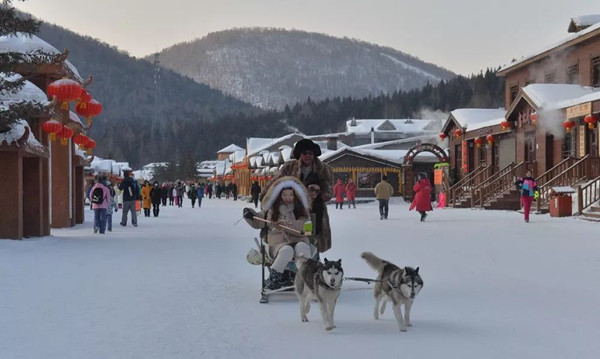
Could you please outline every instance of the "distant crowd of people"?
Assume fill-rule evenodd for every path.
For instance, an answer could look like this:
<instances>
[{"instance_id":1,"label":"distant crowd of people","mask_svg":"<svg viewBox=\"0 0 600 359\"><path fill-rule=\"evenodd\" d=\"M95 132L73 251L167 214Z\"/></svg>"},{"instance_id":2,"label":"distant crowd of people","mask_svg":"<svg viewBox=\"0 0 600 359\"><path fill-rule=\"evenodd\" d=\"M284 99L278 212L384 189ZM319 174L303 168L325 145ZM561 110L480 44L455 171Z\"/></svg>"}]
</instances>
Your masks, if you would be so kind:
<instances>
[{"instance_id":1,"label":"distant crowd of people","mask_svg":"<svg viewBox=\"0 0 600 359\"><path fill-rule=\"evenodd\" d=\"M112 214L121 208L122 212L120 224L125 227L131 214L131 224L137 228L137 212L143 209L145 217L150 217L151 210L154 217L158 217L160 212L160 206L172 206L183 207L184 198L188 198L193 209L196 205L200 208L204 197L221 199L221 197L238 199L238 189L236 184L232 182L228 183L207 184L201 183L186 183L182 181L160 183L155 181L151 184L147 179L140 185L131 175L131 171L124 171L124 178L119 184L113 184L106 176L96 175L94 184L88 188L87 198L94 213L94 232L104 234L106 230L112 231Z\"/></svg>"}]
</instances>

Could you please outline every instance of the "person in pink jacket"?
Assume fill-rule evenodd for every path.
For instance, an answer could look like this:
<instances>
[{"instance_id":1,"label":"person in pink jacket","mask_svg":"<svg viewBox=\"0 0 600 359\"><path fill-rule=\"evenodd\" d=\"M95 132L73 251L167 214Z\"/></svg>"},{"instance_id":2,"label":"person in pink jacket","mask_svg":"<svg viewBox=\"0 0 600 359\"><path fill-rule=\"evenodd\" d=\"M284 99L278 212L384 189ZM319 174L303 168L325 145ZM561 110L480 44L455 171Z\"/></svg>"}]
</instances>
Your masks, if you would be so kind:
<instances>
[{"instance_id":1,"label":"person in pink jacket","mask_svg":"<svg viewBox=\"0 0 600 359\"><path fill-rule=\"evenodd\" d=\"M345 191L345 187L342 181L342 179L339 179L334 187L334 193L336 204L336 210L338 207L341 211L343 209L344 195Z\"/></svg>"},{"instance_id":2,"label":"person in pink jacket","mask_svg":"<svg viewBox=\"0 0 600 359\"><path fill-rule=\"evenodd\" d=\"M356 184L354 183L352 179L348 179L348 182L345 189L346 191L346 195L348 203L348 207L349 209L351 204L352 204L354 209L356 209L355 200L357 188Z\"/></svg>"},{"instance_id":3,"label":"person in pink jacket","mask_svg":"<svg viewBox=\"0 0 600 359\"><path fill-rule=\"evenodd\" d=\"M431 198L431 194L432 188L431 184L427 178L427 173L420 173L418 182L414 185L413 189L415 193L414 198L409 209L409 210L416 209L421 215L420 221L424 221L427 216L427 211L432 211Z\"/></svg>"},{"instance_id":4,"label":"person in pink jacket","mask_svg":"<svg viewBox=\"0 0 600 359\"><path fill-rule=\"evenodd\" d=\"M100 234L104 234L106 229L106 212L109 205L110 197L110 191L106 184L106 177L97 175L96 178L96 182L92 188L90 192L90 200L92 204L92 208L94 211L94 233L100 232Z\"/></svg>"}]
</instances>

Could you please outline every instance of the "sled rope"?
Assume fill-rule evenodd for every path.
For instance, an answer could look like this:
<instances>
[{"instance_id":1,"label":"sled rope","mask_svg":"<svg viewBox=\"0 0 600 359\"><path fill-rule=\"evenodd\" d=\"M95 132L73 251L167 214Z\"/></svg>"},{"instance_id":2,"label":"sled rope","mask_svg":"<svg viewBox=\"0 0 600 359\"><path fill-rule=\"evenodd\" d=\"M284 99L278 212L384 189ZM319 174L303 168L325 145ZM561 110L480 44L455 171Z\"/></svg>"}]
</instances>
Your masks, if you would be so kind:
<instances>
[{"instance_id":1,"label":"sled rope","mask_svg":"<svg viewBox=\"0 0 600 359\"><path fill-rule=\"evenodd\" d=\"M351 280L356 281L365 282L368 284L370 284L372 282L381 282L381 280L373 279L369 278L355 277L344 277L344 280Z\"/></svg>"}]
</instances>

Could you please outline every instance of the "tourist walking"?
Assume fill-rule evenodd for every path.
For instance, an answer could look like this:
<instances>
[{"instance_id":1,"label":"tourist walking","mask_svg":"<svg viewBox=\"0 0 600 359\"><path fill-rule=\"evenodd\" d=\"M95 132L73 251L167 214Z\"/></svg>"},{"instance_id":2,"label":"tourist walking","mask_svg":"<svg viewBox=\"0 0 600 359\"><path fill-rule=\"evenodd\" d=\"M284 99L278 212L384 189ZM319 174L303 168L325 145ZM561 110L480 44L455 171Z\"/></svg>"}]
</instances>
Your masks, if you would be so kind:
<instances>
[{"instance_id":1,"label":"tourist walking","mask_svg":"<svg viewBox=\"0 0 600 359\"><path fill-rule=\"evenodd\" d=\"M338 179L333 189L333 192L335 197L336 209L338 209L342 210L343 208L344 196L345 191L345 187L342 181L342 179Z\"/></svg>"},{"instance_id":2,"label":"tourist walking","mask_svg":"<svg viewBox=\"0 0 600 359\"><path fill-rule=\"evenodd\" d=\"M351 178L349 178L346 187L346 196L348 204L349 209L352 203L353 208L356 209L355 201L357 188L356 184L355 184Z\"/></svg>"},{"instance_id":3,"label":"tourist walking","mask_svg":"<svg viewBox=\"0 0 600 359\"><path fill-rule=\"evenodd\" d=\"M175 192L174 188L171 183L166 186L169 201L169 205L172 206L174 204Z\"/></svg>"},{"instance_id":4,"label":"tourist walking","mask_svg":"<svg viewBox=\"0 0 600 359\"><path fill-rule=\"evenodd\" d=\"M259 197L261 190L261 188L258 182L259 181L254 181L251 187L250 193L251 192L252 201L254 204L256 209L258 207L258 203Z\"/></svg>"},{"instance_id":5,"label":"tourist walking","mask_svg":"<svg viewBox=\"0 0 600 359\"><path fill-rule=\"evenodd\" d=\"M525 177L518 178L515 183L517 187L521 192L521 201L523 206L524 216L524 221L529 224L529 219L530 209L535 196L538 190L537 184L536 180L532 176L531 170L527 170Z\"/></svg>"},{"instance_id":6,"label":"tourist walking","mask_svg":"<svg viewBox=\"0 0 600 359\"><path fill-rule=\"evenodd\" d=\"M100 234L104 234L106 229L106 211L108 207L110 198L110 192L108 188L105 183L106 179L105 177L98 175L95 179L96 182L92 188L90 192L92 209L94 210L94 233L100 232Z\"/></svg>"},{"instance_id":7,"label":"tourist walking","mask_svg":"<svg viewBox=\"0 0 600 359\"><path fill-rule=\"evenodd\" d=\"M376 185L374 190L375 192L376 198L379 202L379 206L380 220L388 219L389 205L389 200L392 195L394 191L393 187L387 182L387 176L382 174L382 180Z\"/></svg>"},{"instance_id":8,"label":"tourist walking","mask_svg":"<svg viewBox=\"0 0 600 359\"><path fill-rule=\"evenodd\" d=\"M431 198L432 185L427 178L427 173L419 173L419 179L413 187L414 192L415 192L413 200L408 210L416 209L421 215L420 221L423 222L427 216L427 211L432 211Z\"/></svg>"},{"instance_id":9,"label":"tourist walking","mask_svg":"<svg viewBox=\"0 0 600 359\"><path fill-rule=\"evenodd\" d=\"M197 187L197 192L198 208L201 208L201 205L204 194L205 189L204 184L199 184Z\"/></svg>"},{"instance_id":10,"label":"tourist walking","mask_svg":"<svg viewBox=\"0 0 600 359\"><path fill-rule=\"evenodd\" d=\"M118 188L122 191L123 199L123 209L122 218L120 224L123 226L127 226L128 212L131 212L131 221L133 226L137 227L136 201L139 197L139 188L138 184L130 175L130 171L124 171L124 177L123 181L119 184Z\"/></svg>"},{"instance_id":11,"label":"tourist walking","mask_svg":"<svg viewBox=\"0 0 600 359\"><path fill-rule=\"evenodd\" d=\"M150 217L150 210L152 207L152 202L150 196L151 186L148 180L144 180L141 191L142 197L142 207L144 211L144 216L146 217Z\"/></svg>"},{"instance_id":12,"label":"tourist walking","mask_svg":"<svg viewBox=\"0 0 600 359\"><path fill-rule=\"evenodd\" d=\"M158 217L159 214L162 197L163 190L159 187L159 184L156 180L153 184L153 186L150 191L150 197L152 205L153 215L154 217Z\"/></svg>"},{"instance_id":13,"label":"tourist walking","mask_svg":"<svg viewBox=\"0 0 600 359\"><path fill-rule=\"evenodd\" d=\"M197 197L197 191L195 187L195 184L191 183L190 188L187 193L188 198L192 201L191 202L192 208L194 208Z\"/></svg>"},{"instance_id":14,"label":"tourist walking","mask_svg":"<svg viewBox=\"0 0 600 359\"><path fill-rule=\"evenodd\" d=\"M108 206L106 212L106 228L110 233L112 230L112 219L113 211L116 212L118 211L118 204L115 198L116 192L114 188L114 187L110 181L107 181L106 184L109 190L110 196Z\"/></svg>"}]
</instances>

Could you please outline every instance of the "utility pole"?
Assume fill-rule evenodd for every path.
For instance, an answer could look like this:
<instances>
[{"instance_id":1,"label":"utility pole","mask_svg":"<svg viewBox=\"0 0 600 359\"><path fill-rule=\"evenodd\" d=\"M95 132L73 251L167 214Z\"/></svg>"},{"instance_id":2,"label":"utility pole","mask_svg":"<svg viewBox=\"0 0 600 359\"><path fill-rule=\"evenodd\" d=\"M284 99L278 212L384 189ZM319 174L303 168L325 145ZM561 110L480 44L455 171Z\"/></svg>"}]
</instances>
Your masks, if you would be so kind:
<instances>
[{"instance_id":1,"label":"utility pole","mask_svg":"<svg viewBox=\"0 0 600 359\"><path fill-rule=\"evenodd\" d=\"M160 72L160 68L159 53L158 52L154 54L154 78L155 96L154 113L154 117L152 121L151 132L151 137L154 133L154 128L155 122L158 126L159 101L159 88Z\"/></svg>"}]
</instances>

